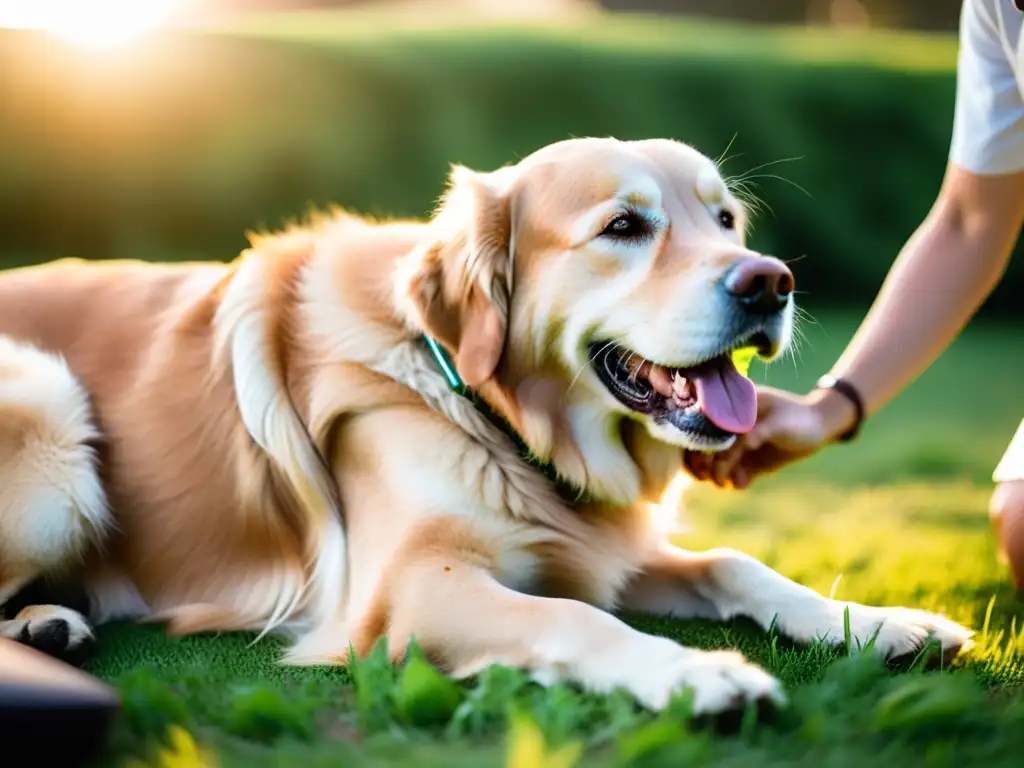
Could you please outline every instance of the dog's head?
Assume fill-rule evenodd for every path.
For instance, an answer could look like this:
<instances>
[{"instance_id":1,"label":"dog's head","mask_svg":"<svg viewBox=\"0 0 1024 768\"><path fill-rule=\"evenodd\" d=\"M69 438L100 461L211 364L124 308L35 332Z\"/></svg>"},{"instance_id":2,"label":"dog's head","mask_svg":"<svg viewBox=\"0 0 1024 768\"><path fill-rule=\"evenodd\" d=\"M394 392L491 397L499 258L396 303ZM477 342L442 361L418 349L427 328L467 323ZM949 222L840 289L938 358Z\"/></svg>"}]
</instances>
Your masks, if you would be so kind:
<instances>
[{"instance_id":1,"label":"dog's head","mask_svg":"<svg viewBox=\"0 0 1024 768\"><path fill-rule=\"evenodd\" d=\"M413 257L404 290L422 327L450 349L462 378L500 408L537 454L558 460L559 438L572 438L588 479L609 467L594 466L598 442L606 454L623 443L622 424L639 424L656 442L679 448L722 450L753 425L757 413L754 387L734 368L731 352L753 346L764 360L775 359L789 343L794 312L792 275L783 263L745 248L746 212L724 182L714 162L686 144L665 140L626 142L608 139L581 139L549 145L515 165L488 174L455 168L448 193L431 224L431 237ZM559 466L566 474L580 476L580 468Z\"/></svg>"}]
</instances>

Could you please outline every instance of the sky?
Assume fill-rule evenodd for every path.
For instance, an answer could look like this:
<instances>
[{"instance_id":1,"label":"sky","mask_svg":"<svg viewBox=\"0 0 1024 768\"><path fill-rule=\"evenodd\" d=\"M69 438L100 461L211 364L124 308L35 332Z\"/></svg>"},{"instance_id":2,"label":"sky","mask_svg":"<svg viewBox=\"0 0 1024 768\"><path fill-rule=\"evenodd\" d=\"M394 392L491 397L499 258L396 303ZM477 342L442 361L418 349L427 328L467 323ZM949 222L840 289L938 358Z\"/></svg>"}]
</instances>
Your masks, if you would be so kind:
<instances>
[{"instance_id":1,"label":"sky","mask_svg":"<svg viewBox=\"0 0 1024 768\"><path fill-rule=\"evenodd\" d=\"M42 29L72 41L99 46L114 45L129 40L169 19L173 12L181 10L187 0L0 0L0 27L26 29Z\"/></svg>"}]
</instances>

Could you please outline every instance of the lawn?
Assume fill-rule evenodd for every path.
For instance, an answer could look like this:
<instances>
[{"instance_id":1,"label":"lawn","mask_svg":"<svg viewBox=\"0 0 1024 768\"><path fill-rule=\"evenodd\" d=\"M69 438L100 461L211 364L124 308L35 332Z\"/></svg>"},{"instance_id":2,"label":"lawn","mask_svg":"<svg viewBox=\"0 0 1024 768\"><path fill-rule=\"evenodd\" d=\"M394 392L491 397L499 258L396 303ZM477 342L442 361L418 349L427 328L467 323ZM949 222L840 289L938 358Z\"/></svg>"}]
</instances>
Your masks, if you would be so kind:
<instances>
[{"instance_id":1,"label":"lawn","mask_svg":"<svg viewBox=\"0 0 1024 768\"><path fill-rule=\"evenodd\" d=\"M871 423L857 445L836 447L742 494L698 489L687 516L686 547L735 546L761 558L790 577L843 599L921 607L943 612L977 630L977 648L947 671L887 670L868 655L792 647L741 622L728 626L630 616L627 621L700 647L738 647L782 678L793 704L767 725L744 719L735 733L724 735L687 723L685 698L659 719L638 710L626 696L589 697L563 687L541 690L511 670L493 669L465 687L444 685L418 658L399 671L373 658L354 669L281 669L274 662L279 646L270 639L250 648L248 635L167 640L158 629L114 625L101 630L102 650L90 669L122 690L126 705L104 764L114 764L129 755L152 758L155 743L170 723L180 723L226 765L541 765L524 759L509 761L507 743L529 744L528 738L509 739L509 724L537 723L552 746L578 741L586 750L582 765L859 766L875 761L881 764L1017 766L1024 751L1024 642L1016 628L1022 609L998 563L987 521L988 475L1022 415L1020 389L1024 360L1008 352L1019 344L1019 328L985 326L968 331L927 374ZM855 326L855 317L818 312L797 359L754 371L755 377L781 386L806 387L830 364Z\"/></svg>"}]
</instances>

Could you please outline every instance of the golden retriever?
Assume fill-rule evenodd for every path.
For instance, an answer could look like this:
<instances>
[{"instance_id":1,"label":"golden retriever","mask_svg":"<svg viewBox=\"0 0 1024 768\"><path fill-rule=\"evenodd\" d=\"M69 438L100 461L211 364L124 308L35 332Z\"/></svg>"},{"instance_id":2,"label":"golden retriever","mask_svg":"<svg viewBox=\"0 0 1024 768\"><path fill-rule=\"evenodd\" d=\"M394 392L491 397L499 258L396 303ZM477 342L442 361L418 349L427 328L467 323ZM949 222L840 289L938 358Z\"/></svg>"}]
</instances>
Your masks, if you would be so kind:
<instances>
[{"instance_id":1,"label":"golden retriever","mask_svg":"<svg viewBox=\"0 0 1024 768\"><path fill-rule=\"evenodd\" d=\"M284 633L292 639L284 662L341 665L385 635L397 659L413 636L438 666L460 679L495 663L525 668L541 685L566 680L593 692L623 688L654 710L679 691L692 688L696 713L714 713L762 699L785 701L778 681L734 651L701 651L635 630L609 612L620 609L721 620L743 615L801 642L843 643L846 608L853 638L891 657L913 654L932 636L949 656L968 644L971 632L942 617L911 609L873 607L827 599L736 550L688 551L672 546L659 502L680 473L682 449L723 450L754 423L756 393L730 360L733 349L754 346L767 361L787 347L793 320L793 276L783 263L745 248L746 214L710 159L679 141L582 139L547 145L517 164L484 174L456 166L438 212L428 221L374 222L340 212L261 238L231 264L64 261L5 273L0 283L0 601L43 574L74 581L89 592L88 617L61 605L32 605L0 624L2 635L67 652L92 641L92 626L116 618L166 622L171 633L243 630Z\"/></svg>"}]
</instances>

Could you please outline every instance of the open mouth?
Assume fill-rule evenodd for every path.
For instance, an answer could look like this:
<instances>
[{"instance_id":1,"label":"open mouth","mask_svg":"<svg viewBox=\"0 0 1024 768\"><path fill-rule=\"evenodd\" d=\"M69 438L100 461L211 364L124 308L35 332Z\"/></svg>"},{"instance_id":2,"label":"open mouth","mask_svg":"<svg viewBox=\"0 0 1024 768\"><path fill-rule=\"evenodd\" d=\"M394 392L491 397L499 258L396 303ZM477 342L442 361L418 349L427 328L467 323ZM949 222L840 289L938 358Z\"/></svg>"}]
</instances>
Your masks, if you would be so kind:
<instances>
[{"instance_id":1,"label":"open mouth","mask_svg":"<svg viewBox=\"0 0 1024 768\"><path fill-rule=\"evenodd\" d=\"M659 423L668 423L680 431L715 440L721 440L750 431L754 425L757 413L757 402L754 384L737 370L732 357L733 350L747 347L768 348L767 339L754 336L734 345L730 350L696 365L676 367L654 363L616 344L597 341L590 345L592 366L604 385L616 399L632 411L649 416Z\"/></svg>"}]
</instances>

